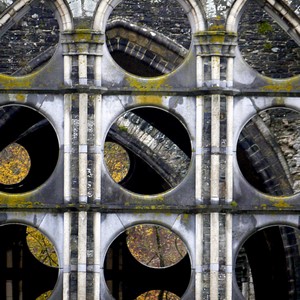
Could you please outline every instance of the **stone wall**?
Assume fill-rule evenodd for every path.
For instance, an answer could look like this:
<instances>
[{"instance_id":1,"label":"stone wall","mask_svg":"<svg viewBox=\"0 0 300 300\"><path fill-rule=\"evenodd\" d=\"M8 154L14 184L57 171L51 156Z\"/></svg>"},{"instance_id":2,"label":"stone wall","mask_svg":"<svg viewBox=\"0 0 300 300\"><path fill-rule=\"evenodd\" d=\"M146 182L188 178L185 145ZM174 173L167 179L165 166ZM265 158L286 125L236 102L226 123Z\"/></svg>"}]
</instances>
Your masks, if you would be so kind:
<instances>
[{"instance_id":1,"label":"stone wall","mask_svg":"<svg viewBox=\"0 0 300 300\"><path fill-rule=\"evenodd\" d=\"M52 10L41 1L39 4L32 4L33 6L21 20L14 23L10 29L1 36L0 43L0 73L11 75L23 75L31 72L45 63L53 54L55 50L55 46L58 42L59 38L59 27ZM37 61L31 62L34 58ZM49 48L49 53L45 51ZM3 34L0 29L0 35ZM44 53L44 57L40 57ZM2 7L4 6L2 0ZM1 8L1 1L0 3L0 10Z\"/></svg>"},{"instance_id":2,"label":"stone wall","mask_svg":"<svg viewBox=\"0 0 300 300\"><path fill-rule=\"evenodd\" d=\"M189 48L191 39L191 32L190 25L185 12L179 3L175 0L169 0L165 1L159 0L139 0L138 2L129 0L123 0L114 10L110 16L111 20L118 18L127 20L138 25L147 27L164 34L165 35L183 46L187 49Z\"/></svg>"},{"instance_id":3,"label":"stone wall","mask_svg":"<svg viewBox=\"0 0 300 300\"><path fill-rule=\"evenodd\" d=\"M246 62L261 74L274 78L285 78L294 76L300 74L300 48L266 12L261 9L255 1L249 1L242 17L240 21L238 33L239 35L239 48Z\"/></svg>"}]
</instances>

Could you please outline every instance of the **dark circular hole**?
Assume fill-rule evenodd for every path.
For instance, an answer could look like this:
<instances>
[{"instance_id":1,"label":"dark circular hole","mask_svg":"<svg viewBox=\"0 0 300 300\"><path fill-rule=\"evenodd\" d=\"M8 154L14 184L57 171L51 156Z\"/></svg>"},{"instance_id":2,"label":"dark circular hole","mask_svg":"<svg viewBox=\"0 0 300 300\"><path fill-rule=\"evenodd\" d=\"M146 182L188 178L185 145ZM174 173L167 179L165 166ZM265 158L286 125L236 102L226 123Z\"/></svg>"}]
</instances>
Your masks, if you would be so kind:
<instances>
[{"instance_id":1,"label":"dark circular hole","mask_svg":"<svg viewBox=\"0 0 300 300\"><path fill-rule=\"evenodd\" d=\"M151 291L153 298L158 292L158 295L167 295L166 290L171 295L177 295L181 297L187 289L190 280L191 272L191 266L186 247L178 236L169 230L163 227L155 225L143 224L131 228L117 237L110 246L107 252L105 259L104 274L107 285L113 297L117 299L140 299L141 295ZM147 243L150 243L148 248L154 247L152 252L147 249ZM180 255L176 248L180 243ZM180 299L178 298L165 298L168 299ZM143 232L143 234L136 234L139 232ZM174 260L169 258L175 256ZM152 260L152 256L156 256ZM147 260L152 262L147 263Z\"/></svg>"},{"instance_id":2,"label":"dark circular hole","mask_svg":"<svg viewBox=\"0 0 300 300\"><path fill-rule=\"evenodd\" d=\"M1 138L0 145L0 169L2 172L0 183L0 191L10 193L17 193L26 192L35 189L47 180L55 169L57 163L59 152L59 146L56 132L48 120L40 113L28 107L17 105L8 105L0 107L0 134Z\"/></svg>"},{"instance_id":3,"label":"dark circular hole","mask_svg":"<svg viewBox=\"0 0 300 300\"><path fill-rule=\"evenodd\" d=\"M299 255L300 233L298 229L287 226L272 226L258 231L248 238L241 248L237 256L235 267L236 280L241 292L246 300L255 299L253 300L266 299L297 299L300 294L300 278L299 267L300 259Z\"/></svg>"},{"instance_id":4,"label":"dark circular hole","mask_svg":"<svg viewBox=\"0 0 300 300\"><path fill-rule=\"evenodd\" d=\"M254 187L260 191L275 196L288 195L292 195L300 191L300 168L298 162L298 158L300 154L300 139L299 130L300 122L299 113L293 110L285 108L274 108L262 111L256 115L245 125L240 134L237 146L237 157L239 166L242 173L249 183Z\"/></svg>"},{"instance_id":5,"label":"dark circular hole","mask_svg":"<svg viewBox=\"0 0 300 300\"><path fill-rule=\"evenodd\" d=\"M22 225L8 225L0 226L1 245L0 248L0 264L1 268L0 277L0 299L8 299L13 295L12 299L19 298L20 294L25 299L35 299L46 292L54 289L58 275L58 260L52 243L38 230ZM44 261L55 261L55 267L49 267Z\"/></svg>"},{"instance_id":6,"label":"dark circular hole","mask_svg":"<svg viewBox=\"0 0 300 300\"><path fill-rule=\"evenodd\" d=\"M128 168L128 174L118 183L123 187L133 192L143 194L155 194L163 192L175 187L182 181L187 174L190 162L191 152L191 144L189 136L184 126L177 118L163 110L151 107L145 107L129 111L120 116L113 124L107 134L106 142L113 142L122 146L127 152L130 162L130 167L127 159L121 162L121 168ZM115 154L106 152L106 160L114 161L110 158Z\"/></svg>"},{"instance_id":7,"label":"dark circular hole","mask_svg":"<svg viewBox=\"0 0 300 300\"><path fill-rule=\"evenodd\" d=\"M159 0L155 1L141 0L137 3L127 0L123 0L113 11L109 18L106 29L106 42L112 57L122 68L128 72L139 76L148 77L154 77L172 72L181 64L187 55L191 40L191 30L189 21L185 12L177 0Z\"/></svg>"},{"instance_id":8,"label":"dark circular hole","mask_svg":"<svg viewBox=\"0 0 300 300\"><path fill-rule=\"evenodd\" d=\"M148 225L137 225L127 230L127 239L126 237L127 246L130 252L137 261L146 266L156 268L163 268L172 266L176 264L186 256L187 250L183 242L178 236L168 229L160 226Z\"/></svg>"}]
</instances>

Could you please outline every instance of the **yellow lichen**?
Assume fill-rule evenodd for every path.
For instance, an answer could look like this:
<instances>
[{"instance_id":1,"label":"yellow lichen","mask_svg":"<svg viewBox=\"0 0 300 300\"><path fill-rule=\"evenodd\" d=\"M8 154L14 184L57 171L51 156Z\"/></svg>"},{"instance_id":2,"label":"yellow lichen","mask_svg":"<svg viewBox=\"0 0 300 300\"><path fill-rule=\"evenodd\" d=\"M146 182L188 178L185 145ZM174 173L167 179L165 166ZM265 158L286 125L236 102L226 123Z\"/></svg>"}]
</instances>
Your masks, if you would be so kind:
<instances>
[{"instance_id":1,"label":"yellow lichen","mask_svg":"<svg viewBox=\"0 0 300 300\"><path fill-rule=\"evenodd\" d=\"M267 84L261 88L262 91L285 92L290 92L292 91L300 88L299 76L284 80L277 80L266 78L265 79Z\"/></svg>"},{"instance_id":2,"label":"yellow lichen","mask_svg":"<svg viewBox=\"0 0 300 300\"><path fill-rule=\"evenodd\" d=\"M277 203L277 200L274 204L275 207L280 208L290 208L291 206L291 205L283 200L279 200Z\"/></svg>"},{"instance_id":3,"label":"yellow lichen","mask_svg":"<svg viewBox=\"0 0 300 300\"><path fill-rule=\"evenodd\" d=\"M131 87L138 91L143 91L141 92L150 91L156 91L160 89L172 88L171 87L170 85L166 83L167 76L160 76L159 78L151 79L145 79L137 78L130 76L126 76L125 78Z\"/></svg>"},{"instance_id":4,"label":"yellow lichen","mask_svg":"<svg viewBox=\"0 0 300 300\"><path fill-rule=\"evenodd\" d=\"M21 102L25 102L26 98L27 97L23 94L16 94L15 99L17 100L15 101Z\"/></svg>"},{"instance_id":5,"label":"yellow lichen","mask_svg":"<svg viewBox=\"0 0 300 300\"><path fill-rule=\"evenodd\" d=\"M137 96L136 98L136 102L139 104L146 104L161 105L162 103L162 97L160 96Z\"/></svg>"},{"instance_id":6,"label":"yellow lichen","mask_svg":"<svg viewBox=\"0 0 300 300\"><path fill-rule=\"evenodd\" d=\"M0 74L0 86L4 87L3 88L8 90L13 89L30 88L37 74L38 73L32 73L30 74L25 76L19 77L14 77L2 74Z\"/></svg>"},{"instance_id":7,"label":"yellow lichen","mask_svg":"<svg viewBox=\"0 0 300 300\"><path fill-rule=\"evenodd\" d=\"M288 202L288 197L282 197L284 196L279 197L275 197L269 196L268 199L272 204L275 207L281 209L287 208L291 208L293 206L289 203Z\"/></svg>"}]
</instances>

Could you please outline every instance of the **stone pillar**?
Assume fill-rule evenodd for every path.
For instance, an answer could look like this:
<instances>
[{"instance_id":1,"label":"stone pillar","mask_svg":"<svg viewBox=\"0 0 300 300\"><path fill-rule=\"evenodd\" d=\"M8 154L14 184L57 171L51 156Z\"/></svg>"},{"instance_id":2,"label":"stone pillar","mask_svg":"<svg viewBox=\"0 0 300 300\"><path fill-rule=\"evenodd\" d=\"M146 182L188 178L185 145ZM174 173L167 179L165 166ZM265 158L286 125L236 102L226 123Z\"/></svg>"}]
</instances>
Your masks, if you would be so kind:
<instances>
[{"instance_id":1,"label":"stone pillar","mask_svg":"<svg viewBox=\"0 0 300 300\"><path fill-rule=\"evenodd\" d=\"M209 262L209 266L202 266L203 269L208 269L210 275L201 277L203 287L209 287L209 292L205 292L205 295L209 295L210 299L218 300L220 296L231 300L232 290L232 225L231 214L221 214L217 211L220 204L232 202L232 145L233 123L233 96L226 96L228 88L232 86L232 59L236 42L236 36L212 25L211 30L204 32L200 32L195 35L198 47L198 56L202 57L201 61L210 66L209 73L204 76L204 84L207 88L209 96L205 96L210 115L210 132L207 131L202 134L209 135L205 139L210 147L210 175L202 178L201 187L205 195L203 201L208 204L209 217L205 216L205 222L197 216L196 227L200 233L204 232L209 233L209 243L203 235L204 248L202 253L204 261ZM224 103L226 104L227 120L225 134L221 137L221 131L224 132L221 116ZM225 172L226 176L225 183L222 182L221 175ZM221 66L227 70L224 75L221 71ZM219 264L225 256L225 265ZM196 287L197 293L201 294L199 287ZM205 192L206 186L210 186L209 191ZM225 164L225 171L221 169L223 164ZM197 295L197 299L202 299L201 295ZM225 138L226 144L220 142ZM209 250L209 259L206 257ZM196 285L200 281L196 279ZM197 164L197 175L199 172ZM205 198L209 195L209 200ZM199 191L197 195L202 194ZM203 228L198 224L202 224Z\"/></svg>"}]
</instances>

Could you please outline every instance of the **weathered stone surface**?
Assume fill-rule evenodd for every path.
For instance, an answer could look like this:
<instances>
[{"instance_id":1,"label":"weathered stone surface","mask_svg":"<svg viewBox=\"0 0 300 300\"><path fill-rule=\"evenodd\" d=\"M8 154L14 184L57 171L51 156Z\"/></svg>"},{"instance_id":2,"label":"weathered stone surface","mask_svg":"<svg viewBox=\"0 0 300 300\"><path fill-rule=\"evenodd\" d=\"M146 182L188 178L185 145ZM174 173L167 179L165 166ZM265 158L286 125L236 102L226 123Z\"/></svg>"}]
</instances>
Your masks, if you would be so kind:
<instances>
[{"instance_id":1,"label":"weathered stone surface","mask_svg":"<svg viewBox=\"0 0 300 300\"><path fill-rule=\"evenodd\" d=\"M191 40L191 28L185 12L179 3L175 0L169 0L165 1L161 0L140 0L137 2L133 2L129 0L123 0L113 11L110 16L110 20L119 19L125 19L132 23L152 29L163 34L173 40L187 49L189 48Z\"/></svg>"},{"instance_id":2,"label":"weathered stone surface","mask_svg":"<svg viewBox=\"0 0 300 300\"><path fill-rule=\"evenodd\" d=\"M243 57L248 64L263 75L275 78L288 78L300 74L300 48L293 39L291 39L283 29L254 1L248 1L245 11L241 18L238 31L238 45Z\"/></svg>"},{"instance_id":3,"label":"weathered stone surface","mask_svg":"<svg viewBox=\"0 0 300 300\"><path fill-rule=\"evenodd\" d=\"M0 41L0 73L11 75L24 75L30 73L45 64L52 56L59 38L59 28L58 23L54 16L53 12L42 0L39 4L35 3L26 15L19 21L14 23L12 27L8 31L3 34L0 27L1 40Z\"/></svg>"}]
</instances>

